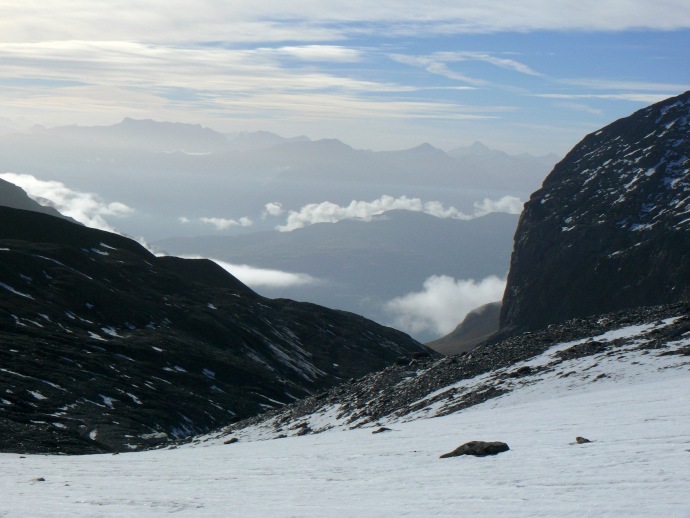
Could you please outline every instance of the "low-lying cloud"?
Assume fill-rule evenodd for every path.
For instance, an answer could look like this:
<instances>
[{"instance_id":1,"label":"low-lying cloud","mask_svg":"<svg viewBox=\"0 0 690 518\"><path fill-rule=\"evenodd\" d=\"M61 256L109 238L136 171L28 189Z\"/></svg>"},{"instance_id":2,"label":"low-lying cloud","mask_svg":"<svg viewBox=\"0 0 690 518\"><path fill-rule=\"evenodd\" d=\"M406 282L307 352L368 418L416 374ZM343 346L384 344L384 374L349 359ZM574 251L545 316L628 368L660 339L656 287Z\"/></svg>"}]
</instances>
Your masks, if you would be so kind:
<instances>
[{"instance_id":1,"label":"low-lying cloud","mask_svg":"<svg viewBox=\"0 0 690 518\"><path fill-rule=\"evenodd\" d=\"M424 202L419 198L410 198L403 196L396 198L388 195L384 195L374 201L351 201L349 205L341 206L331 202L314 203L303 206L299 211L289 211L285 225L281 225L275 228L283 232L290 231L317 223L334 223L345 219L356 218L368 220L375 216L391 210L406 210L426 213L441 218L450 218L468 220L483 216L492 212L504 212L512 214L519 214L522 210L523 203L519 198L512 196L505 196L498 200L485 199L474 204L475 211L471 214L466 214L452 206L447 208L441 202L435 201ZM273 213L268 211L268 204L265 214L280 215L282 211Z\"/></svg>"},{"instance_id":2,"label":"low-lying cloud","mask_svg":"<svg viewBox=\"0 0 690 518\"><path fill-rule=\"evenodd\" d=\"M112 232L118 232L106 221L105 217L127 217L136 211L132 208L120 202L107 202L94 193L82 192L71 189L61 182L41 180L30 174L5 173L0 175L1 178L20 187L33 199L43 206L49 206L55 208L61 213L87 226Z\"/></svg>"},{"instance_id":3,"label":"low-lying cloud","mask_svg":"<svg viewBox=\"0 0 690 518\"><path fill-rule=\"evenodd\" d=\"M253 221L247 217L242 217L237 220L233 219L220 218L214 217L209 218L207 217L203 217L199 219L202 223L212 225L218 230L225 230L228 228L239 226L244 227L248 227L253 225Z\"/></svg>"},{"instance_id":4,"label":"low-lying cloud","mask_svg":"<svg viewBox=\"0 0 690 518\"><path fill-rule=\"evenodd\" d=\"M264 205L264 211L262 214L262 219L266 219L269 216L279 216L284 213L284 209L281 203L277 202L271 202Z\"/></svg>"},{"instance_id":5,"label":"low-lying cloud","mask_svg":"<svg viewBox=\"0 0 690 518\"><path fill-rule=\"evenodd\" d=\"M490 276L478 281L472 280L459 280L447 275L435 275L426 279L423 285L423 290L392 299L385 304L384 309L395 318L392 326L412 334L430 332L440 336L451 333L470 311L484 304L501 300L506 286L506 279L501 279L496 276Z\"/></svg>"},{"instance_id":6,"label":"low-lying cloud","mask_svg":"<svg viewBox=\"0 0 690 518\"><path fill-rule=\"evenodd\" d=\"M254 288L285 288L318 284L320 280L305 273L295 273L272 269L268 269L260 268L244 264L239 265L212 258L209 258L249 287ZM198 259L202 256L184 255L183 258L194 259Z\"/></svg>"}]
</instances>

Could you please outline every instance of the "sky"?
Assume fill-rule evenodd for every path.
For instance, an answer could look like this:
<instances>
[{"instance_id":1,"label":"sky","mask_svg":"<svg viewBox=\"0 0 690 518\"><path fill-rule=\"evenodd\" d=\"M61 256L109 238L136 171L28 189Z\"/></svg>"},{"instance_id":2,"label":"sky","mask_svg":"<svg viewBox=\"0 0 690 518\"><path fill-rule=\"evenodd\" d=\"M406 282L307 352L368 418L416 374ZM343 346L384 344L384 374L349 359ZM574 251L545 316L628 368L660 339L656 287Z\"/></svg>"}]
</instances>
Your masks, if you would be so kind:
<instances>
[{"instance_id":1,"label":"sky","mask_svg":"<svg viewBox=\"0 0 690 518\"><path fill-rule=\"evenodd\" d=\"M337 138L362 149L403 149L426 141L445 149L478 141L512 153L565 153L584 135L649 104L690 89L690 4L685 0L556 0L495 1L439 0L429 3L405 0L362 1L358 0L232 2L213 0L89 0L0 0L0 129L21 129L35 125L111 125L127 117L202 124L222 132L269 130L288 137L305 134L313 138Z\"/></svg>"}]
</instances>

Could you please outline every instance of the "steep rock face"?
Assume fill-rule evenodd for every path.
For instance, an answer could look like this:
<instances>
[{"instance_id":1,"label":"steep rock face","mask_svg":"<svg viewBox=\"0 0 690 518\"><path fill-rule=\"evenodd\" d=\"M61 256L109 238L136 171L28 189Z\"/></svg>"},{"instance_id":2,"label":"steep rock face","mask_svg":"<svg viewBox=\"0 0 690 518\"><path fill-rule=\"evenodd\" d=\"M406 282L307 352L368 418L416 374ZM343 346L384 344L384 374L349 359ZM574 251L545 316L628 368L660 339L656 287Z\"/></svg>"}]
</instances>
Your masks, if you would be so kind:
<instances>
[{"instance_id":1,"label":"steep rock face","mask_svg":"<svg viewBox=\"0 0 690 518\"><path fill-rule=\"evenodd\" d=\"M0 451L79 453L136 449L158 442L203 432L389 365L399 356L428 350L404 334L352 314L287 300L272 300L261 297L211 261L156 257L132 240L34 212L0 207L0 442Z\"/></svg>"},{"instance_id":2,"label":"steep rock face","mask_svg":"<svg viewBox=\"0 0 690 518\"><path fill-rule=\"evenodd\" d=\"M639 111L588 136L560 162L526 204L518 226L501 316L501 328L508 332L539 328L574 317L598 314L625 308L687 300L690 293L690 92Z\"/></svg>"}]
</instances>

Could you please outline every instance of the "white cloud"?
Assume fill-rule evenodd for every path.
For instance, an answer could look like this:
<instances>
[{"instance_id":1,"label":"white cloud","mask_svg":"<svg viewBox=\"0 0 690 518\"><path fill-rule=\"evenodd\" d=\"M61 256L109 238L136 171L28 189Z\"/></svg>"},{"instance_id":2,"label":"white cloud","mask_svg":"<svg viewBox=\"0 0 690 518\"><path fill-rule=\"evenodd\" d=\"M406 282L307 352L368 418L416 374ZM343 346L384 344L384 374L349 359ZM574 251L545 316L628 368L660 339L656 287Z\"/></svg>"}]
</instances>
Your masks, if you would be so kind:
<instances>
[{"instance_id":1,"label":"white cloud","mask_svg":"<svg viewBox=\"0 0 690 518\"><path fill-rule=\"evenodd\" d=\"M285 288L318 284L320 281L316 278L304 273L292 273L279 270L259 268L248 265L242 265L232 264L221 260L210 258L214 262L233 275L246 285L253 288ZM199 256L193 256L187 255L181 257L192 259L199 259L203 257Z\"/></svg>"},{"instance_id":2,"label":"white cloud","mask_svg":"<svg viewBox=\"0 0 690 518\"><path fill-rule=\"evenodd\" d=\"M394 318L393 326L410 333L432 332L440 336L450 333L464 318L470 311L484 304L502 299L506 281L495 276L490 276L480 281L471 280L457 280L452 277L444 275L430 277L424 282L422 291L410 293L393 299L387 302L384 307Z\"/></svg>"},{"instance_id":3,"label":"white cloud","mask_svg":"<svg viewBox=\"0 0 690 518\"><path fill-rule=\"evenodd\" d=\"M282 204L278 202L270 202L265 204L264 211L262 214L262 219L266 219L269 216L279 216L283 214L284 210Z\"/></svg>"},{"instance_id":4,"label":"white cloud","mask_svg":"<svg viewBox=\"0 0 690 518\"><path fill-rule=\"evenodd\" d=\"M248 227L253 225L253 221L247 217L242 217L238 220L213 217L209 218L205 217L201 217L200 221L205 224L209 224L215 226L217 230L224 230L228 228L237 226Z\"/></svg>"},{"instance_id":5,"label":"white cloud","mask_svg":"<svg viewBox=\"0 0 690 518\"><path fill-rule=\"evenodd\" d=\"M488 198L484 198L482 201L474 203L475 211L473 215L475 217L480 217L492 213L498 212L512 214L519 214L522 212L524 203L518 198L513 196L508 195L496 200L492 200Z\"/></svg>"},{"instance_id":6,"label":"white cloud","mask_svg":"<svg viewBox=\"0 0 690 518\"><path fill-rule=\"evenodd\" d=\"M136 211L121 202L107 202L101 199L97 194L77 191L69 188L60 182L41 180L32 175L27 174L5 173L0 175L1 178L22 188L35 200L45 206L52 206L64 215L70 217L87 226L113 232L117 232L103 217L126 217Z\"/></svg>"},{"instance_id":7,"label":"white cloud","mask_svg":"<svg viewBox=\"0 0 690 518\"><path fill-rule=\"evenodd\" d=\"M344 219L357 218L368 220L374 216L392 210L407 210L417 212L423 212L441 218L450 218L467 220L483 216L491 212L505 212L518 215L522 210L522 202L514 196L505 196L499 200L491 200L487 198L474 204L476 210L470 216L453 207L446 207L440 202L436 201L424 202L418 198L410 198L403 196L396 198L388 195L384 195L377 199L372 201L362 201L352 200L348 206L341 206L331 202L314 203L303 206L299 211L290 211L285 225L275 227L280 231L290 231L309 225L317 223L333 223Z\"/></svg>"},{"instance_id":8,"label":"white cloud","mask_svg":"<svg viewBox=\"0 0 690 518\"><path fill-rule=\"evenodd\" d=\"M179 217L178 220L181 224L189 224L191 220L189 218L182 216L183 217Z\"/></svg>"}]
</instances>

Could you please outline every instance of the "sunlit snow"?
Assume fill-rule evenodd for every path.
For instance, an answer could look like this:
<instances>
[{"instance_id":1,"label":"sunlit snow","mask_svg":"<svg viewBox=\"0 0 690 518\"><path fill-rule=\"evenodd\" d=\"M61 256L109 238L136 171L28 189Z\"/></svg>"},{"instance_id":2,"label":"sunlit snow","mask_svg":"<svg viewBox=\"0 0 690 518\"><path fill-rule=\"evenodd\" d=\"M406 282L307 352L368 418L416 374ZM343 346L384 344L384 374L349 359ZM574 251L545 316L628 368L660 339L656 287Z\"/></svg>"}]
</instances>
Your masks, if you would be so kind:
<instances>
[{"instance_id":1,"label":"sunlit snow","mask_svg":"<svg viewBox=\"0 0 690 518\"><path fill-rule=\"evenodd\" d=\"M437 516L687 516L690 512L690 414L687 367L658 369L651 364L635 373L634 383L596 382L569 391L568 378L552 379L540 390L538 384L450 416L395 424L390 432L372 435L372 428L332 431L315 435L263 441L245 441L226 445L219 439L206 439L181 448L115 455L59 456L0 454L0 487L3 495L0 510L6 517L166 516L172 513L184 516L300 517ZM469 440L499 440L508 443L511 450L494 457L439 459L440 455ZM591 439L590 444L576 444L576 435Z\"/></svg>"}]
</instances>

